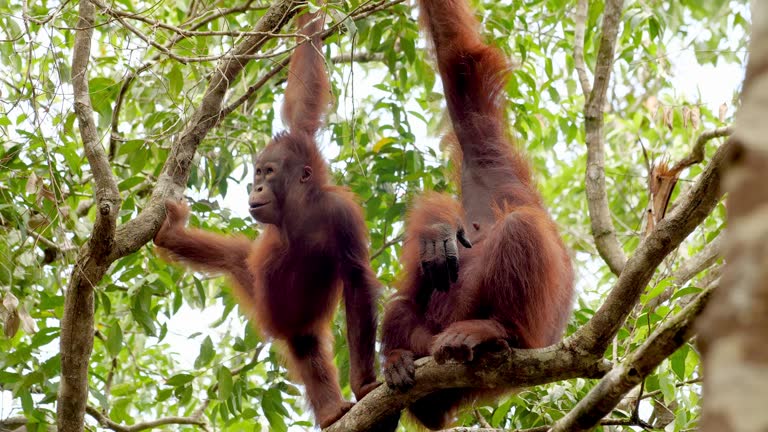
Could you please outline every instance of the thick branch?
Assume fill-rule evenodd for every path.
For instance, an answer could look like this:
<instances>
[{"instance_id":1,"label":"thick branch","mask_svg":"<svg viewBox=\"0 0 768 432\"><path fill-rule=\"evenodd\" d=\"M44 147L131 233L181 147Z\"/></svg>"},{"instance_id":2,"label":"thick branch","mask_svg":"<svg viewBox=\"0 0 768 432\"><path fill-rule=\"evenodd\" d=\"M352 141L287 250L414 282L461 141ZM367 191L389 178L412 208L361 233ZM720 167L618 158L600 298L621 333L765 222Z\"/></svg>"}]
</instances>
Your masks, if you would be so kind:
<instances>
[{"instance_id":1,"label":"thick branch","mask_svg":"<svg viewBox=\"0 0 768 432\"><path fill-rule=\"evenodd\" d=\"M680 288L695 276L714 264L721 255L722 247L722 236L718 236L708 244L694 256L682 263L672 275L672 285L666 288L660 295L655 298L650 300L646 305L651 309L653 309L671 298L675 291Z\"/></svg>"},{"instance_id":2,"label":"thick branch","mask_svg":"<svg viewBox=\"0 0 768 432\"><path fill-rule=\"evenodd\" d=\"M718 149L709 165L705 169L687 195L679 199L677 207L663 219L643 242L626 265L604 303L589 322L582 327L572 336L589 343L583 348L601 354L613 338L638 300L657 267L667 255L683 241L710 213L721 197L720 181L725 164L733 150L734 144L729 141Z\"/></svg>"},{"instance_id":3,"label":"thick branch","mask_svg":"<svg viewBox=\"0 0 768 432\"><path fill-rule=\"evenodd\" d=\"M10 417L0 420L0 432L8 432L15 431L24 426L28 423L26 417L20 416L16 416L14 417Z\"/></svg>"},{"instance_id":4,"label":"thick branch","mask_svg":"<svg viewBox=\"0 0 768 432\"><path fill-rule=\"evenodd\" d=\"M129 426L122 425L113 421L107 416L94 407L87 406L87 413L92 417L97 420L100 425L116 432L137 432L167 425L192 425L205 426L205 421L198 416L180 417L176 416L160 418L155 420L137 423Z\"/></svg>"},{"instance_id":5,"label":"thick branch","mask_svg":"<svg viewBox=\"0 0 768 432\"><path fill-rule=\"evenodd\" d=\"M552 426L546 425L525 429L517 429L513 430L487 427L478 428L470 427L457 427L443 430L442 432L548 432ZM639 421L635 421L631 419L603 419L598 423L603 426L646 426Z\"/></svg>"},{"instance_id":6,"label":"thick branch","mask_svg":"<svg viewBox=\"0 0 768 432\"><path fill-rule=\"evenodd\" d=\"M579 351L568 340L547 348L531 350L514 350L495 353L487 353L469 364L453 363L438 365L430 358L419 359L416 363L416 385L406 393L390 389L384 384L359 401L343 418L324 430L327 432L353 432L367 430L378 422L390 415L398 412L419 398L438 389L463 387L492 388L526 387L579 377L601 377L609 366L598 356L593 356Z\"/></svg>"},{"instance_id":7,"label":"thick branch","mask_svg":"<svg viewBox=\"0 0 768 432\"><path fill-rule=\"evenodd\" d=\"M105 259L113 250L116 223L120 202L119 191L105 152L101 144L94 120L89 91L88 72L95 11L90 1L81 1L73 51L72 70L72 81L74 96L74 107L78 120L78 125L86 156L93 174L95 202L98 210L90 239L80 250L65 296L64 312L61 321L60 351L61 355L61 378L57 407L58 430L62 432L82 432L88 392L88 362L93 344L93 316L94 312L93 287L101 278L110 262Z\"/></svg>"},{"instance_id":8,"label":"thick branch","mask_svg":"<svg viewBox=\"0 0 768 432\"><path fill-rule=\"evenodd\" d=\"M119 193L116 181L100 139L93 116L93 109L91 105L88 78L88 67L90 56L95 11L92 4L84 4L80 3L80 14L75 39L72 64L72 81L74 97L74 108L78 121L78 126L86 155L93 175L96 205L98 209L94 231L91 237L90 246L93 254L103 256L109 252L114 233L117 210L120 203Z\"/></svg>"},{"instance_id":9,"label":"thick branch","mask_svg":"<svg viewBox=\"0 0 768 432\"><path fill-rule=\"evenodd\" d=\"M599 424L600 420L611 412L628 391L637 385L663 361L689 340L694 333L694 322L704 309L715 287L711 286L700 293L694 301L652 333L645 342L624 361L604 376L598 384L569 412L551 427L551 432L580 431L590 430Z\"/></svg>"},{"instance_id":10,"label":"thick branch","mask_svg":"<svg viewBox=\"0 0 768 432\"><path fill-rule=\"evenodd\" d=\"M624 0L606 0L600 44L594 76L594 84L585 106L585 125L587 150L586 192L592 232L598 251L613 273L619 275L624 267L626 258L616 235L608 202L605 181L605 157L603 129L604 125L604 107L613 64L616 41Z\"/></svg>"}]
</instances>

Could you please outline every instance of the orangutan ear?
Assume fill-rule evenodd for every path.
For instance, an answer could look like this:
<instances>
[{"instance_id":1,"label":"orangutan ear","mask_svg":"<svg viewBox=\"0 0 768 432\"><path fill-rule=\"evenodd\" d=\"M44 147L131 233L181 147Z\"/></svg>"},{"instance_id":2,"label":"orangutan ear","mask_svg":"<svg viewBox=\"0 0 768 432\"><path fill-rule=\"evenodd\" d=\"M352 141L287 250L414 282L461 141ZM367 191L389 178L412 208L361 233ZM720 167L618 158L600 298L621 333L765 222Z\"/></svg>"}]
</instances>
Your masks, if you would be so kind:
<instances>
[{"instance_id":1,"label":"orangutan ear","mask_svg":"<svg viewBox=\"0 0 768 432\"><path fill-rule=\"evenodd\" d=\"M312 173L312 168L309 166L304 166L303 171L302 178L301 176L300 181L301 183L305 183L311 179Z\"/></svg>"}]
</instances>

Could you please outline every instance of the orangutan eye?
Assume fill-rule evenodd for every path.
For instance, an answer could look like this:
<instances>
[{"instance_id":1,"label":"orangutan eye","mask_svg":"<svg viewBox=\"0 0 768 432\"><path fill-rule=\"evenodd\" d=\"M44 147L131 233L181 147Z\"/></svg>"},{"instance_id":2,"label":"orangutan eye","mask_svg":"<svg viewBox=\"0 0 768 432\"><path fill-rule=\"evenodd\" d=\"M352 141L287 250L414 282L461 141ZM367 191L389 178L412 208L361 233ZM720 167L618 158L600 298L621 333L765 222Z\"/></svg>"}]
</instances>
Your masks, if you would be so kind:
<instances>
[{"instance_id":1,"label":"orangutan eye","mask_svg":"<svg viewBox=\"0 0 768 432\"><path fill-rule=\"evenodd\" d=\"M260 175L262 174L262 170L259 168L257 168L256 171L256 175Z\"/></svg>"},{"instance_id":2,"label":"orangutan eye","mask_svg":"<svg viewBox=\"0 0 768 432\"><path fill-rule=\"evenodd\" d=\"M266 170L266 174L270 174L274 172L273 168L271 167L267 167Z\"/></svg>"}]
</instances>

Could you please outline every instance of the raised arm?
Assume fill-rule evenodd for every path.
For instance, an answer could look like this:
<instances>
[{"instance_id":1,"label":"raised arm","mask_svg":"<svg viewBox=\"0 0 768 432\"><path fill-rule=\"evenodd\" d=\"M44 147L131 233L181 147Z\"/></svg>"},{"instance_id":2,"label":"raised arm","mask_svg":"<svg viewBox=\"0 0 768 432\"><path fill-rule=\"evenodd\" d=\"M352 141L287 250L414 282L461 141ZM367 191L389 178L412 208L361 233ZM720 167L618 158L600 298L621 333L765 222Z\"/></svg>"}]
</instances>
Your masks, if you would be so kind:
<instances>
[{"instance_id":1,"label":"raised arm","mask_svg":"<svg viewBox=\"0 0 768 432\"><path fill-rule=\"evenodd\" d=\"M301 43L291 57L282 113L283 120L291 132L303 132L309 135L314 135L323 123L323 118L329 106L330 100L330 85L322 53L322 38L320 34L323 28L324 16L318 13L313 14L308 12L298 17L299 34L306 36L297 39Z\"/></svg>"},{"instance_id":2,"label":"raised arm","mask_svg":"<svg viewBox=\"0 0 768 432\"><path fill-rule=\"evenodd\" d=\"M502 96L509 68L507 61L499 50L484 43L478 32L478 23L465 0L421 0L419 4L421 9L420 17L423 27L427 32L433 45L450 115L463 152L465 156L475 156L476 151L488 149L485 140L503 138L506 123L503 119L505 106Z\"/></svg>"},{"instance_id":3,"label":"raised arm","mask_svg":"<svg viewBox=\"0 0 768 432\"><path fill-rule=\"evenodd\" d=\"M153 240L159 248L164 258L186 264L196 269L204 271L226 273L234 277L236 282L246 288L250 288L253 283L251 275L247 268L246 259L250 252L252 242L244 236L227 236L219 235L192 228L185 227L190 210L184 202L166 201L167 218Z\"/></svg>"}]
</instances>

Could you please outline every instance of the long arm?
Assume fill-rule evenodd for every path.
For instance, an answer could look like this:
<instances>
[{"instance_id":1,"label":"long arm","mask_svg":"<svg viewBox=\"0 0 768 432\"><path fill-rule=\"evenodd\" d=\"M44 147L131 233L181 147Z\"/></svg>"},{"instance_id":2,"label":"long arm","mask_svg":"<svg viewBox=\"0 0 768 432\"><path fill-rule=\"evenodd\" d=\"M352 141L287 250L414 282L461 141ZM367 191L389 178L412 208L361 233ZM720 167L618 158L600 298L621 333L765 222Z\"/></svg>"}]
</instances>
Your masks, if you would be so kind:
<instances>
[{"instance_id":1,"label":"long arm","mask_svg":"<svg viewBox=\"0 0 768 432\"><path fill-rule=\"evenodd\" d=\"M323 123L323 118L330 102L330 85L322 53L322 38L319 33L323 26L323 16L317 13L313 14L307 12L298 17L299 33L310 39L299 38L300 45L296 48L291 58L282 114L283 119L291 132L303 132L309 135L314 135Z\"/></svg>"},{"instance_id":2,"label":"long arm","mask_svg":"<svg viewBox=\"0 0 768 432\"><path fill-rule=\"evenodd\" d=\"M531 185L530 169L525 159L513 146L508 131L508 122L506 118L504 90L510 68L502 53L497 48L484 44L478 32L478 24L466 0L419 0L422 26L426 31L433 45L449 111L461 158L462 201L469 221L484 226L489 226L495 220L494 207L503 208L507 205L538 205L540 198Z\"/></svg>"},{"instance_id":3,"label":"long arm","mask_svg":"<svg viewBox=\"0 0 768 432\"><path fill-rule=\"evenodd\" d=\"M349 346L350 364L350 385L358 401L377 385L374 366L376 330L377 324L375 299L379 290L379 284L366 262L366 267L356 266L348 271L344 278L344 296L347 326L347 338Z\"/></svg>"},{"instance_id":4,"label":"long arm","mask_svg":"<svg viewBox=\"0 0 768 432\"><path fill-rule=\"evenodd\" d=\"M377 321L376 300L380 291L380 285L370 265L365 222L361 208L355 203L351 194L339 188L332 209L328 216L336 232L337 248L340 258L340 266L343 288L347 327L347 336L350 358L350 384L358 401L377 385L374 368Z\"/></svg>"},{"instance_id":5,"label":"long arm","mask_svg":"<svg viewBox=\"0 0 768 432\"><path fill-rule=\"evenodd\" d=\"M169 260L183 263L200 270L214 272L222 272L231 275L243 288L248 289L253 285L252 277L247 268L246 259L251 249L252 242L244 236L222 236L196 229L188 228L184 226L190 210L184 203L166 202L167 218L154 240L155 244L161 249L161 253Z\"/></svg>"},{"instance_id":6,"label":"long arm","mask_svg":"<svg viewBox=\"0 0 768 432\"><path fill-rule=\"evenodd\" d=\"M479 156L489 146L484 142L490 139L495 141L504 135L505 128L504 113L505 106L502 94L509 69L508 65L501 52L483 42L477 30L478 24L465 0L420 0L422 28L426 30L433 46L437 61L451 118L465 157Z\"/></svg>"}]
</instances>

